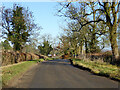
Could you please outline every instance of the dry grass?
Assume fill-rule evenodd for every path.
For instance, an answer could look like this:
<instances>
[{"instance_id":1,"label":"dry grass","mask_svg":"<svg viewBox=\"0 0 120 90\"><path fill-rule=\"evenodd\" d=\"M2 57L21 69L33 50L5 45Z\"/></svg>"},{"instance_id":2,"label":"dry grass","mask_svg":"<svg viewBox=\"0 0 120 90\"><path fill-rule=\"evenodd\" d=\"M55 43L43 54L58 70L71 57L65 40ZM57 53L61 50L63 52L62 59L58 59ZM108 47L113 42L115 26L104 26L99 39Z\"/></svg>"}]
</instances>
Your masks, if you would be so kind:
<instances>
[{"instance_id":1,"label":"dry grass","mask_svg":"<svg viewBox=\"0 0 120 90\"><path fill-rule=\"evenodd\" d=\"M92 73L93 71L94 74L98 74L101 75L106 76L113 79L120 80L120 67L116 66L117 65L112 65L108 63L103 61L104 60L96 60L98 61L94 60L92 61L88 59L81 60L79 59L71 59L73 60L73 64L75 65L82 66L82 67L90 69Z\"/></svg>"}]
</instances>

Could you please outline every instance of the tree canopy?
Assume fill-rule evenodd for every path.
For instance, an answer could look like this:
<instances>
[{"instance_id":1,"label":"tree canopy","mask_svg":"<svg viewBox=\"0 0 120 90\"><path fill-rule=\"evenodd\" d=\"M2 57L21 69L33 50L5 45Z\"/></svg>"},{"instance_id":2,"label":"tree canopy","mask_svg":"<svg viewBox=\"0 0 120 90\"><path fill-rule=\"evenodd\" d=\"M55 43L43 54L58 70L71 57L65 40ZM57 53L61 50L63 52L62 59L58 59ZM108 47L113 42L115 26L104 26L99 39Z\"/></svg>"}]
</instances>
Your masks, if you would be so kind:
<instances>
[{"instance_id":1,"label":"tree canopy","mask_svg":"<svg viewBox=\"0 0 120 90\"><path fill-rule=\"evenodd\" d=\"M119 18L118 20L118 15L120 2L103 2L97 1L99 2L78 2L72 3L74 2L69 2L59 3L59 4L61 7L61 9L58 9L58 11L57 15L60 16L66 17L69 23L70 23L70 27L68 24L68 29L72 31L73 33L76 32L80 34L78 36L77 39L80 35L79 41L81 42L78 42L81 47L82 47L84 44L86 49L86 53L89 52L94 53L105 47L105 43L104 45L105 42L106 44L110 42L113 56L113 60L117 60L119 56L118 47L117 37L118 33L117 32L118 24ZM104 42L104 43L100 42L100 40ZM72 25L71 23L72 21ZM108 40L110 41L107 41Z\"/></svg>"},{"instance_id":2,"label":"tree canopy","mask_svg":"<svg viewBox=\"0 0 120 90\"><path fill-rule=\"evenodd\" d=\"M12 45L13 43L13 48L16 52L18 49L18 51L22 50L22 49L27 41L28 42L29 42L29 38L32 34L32 31L36 29L37 28L36 24L35 24L33 19L32 12L28 10L28 7L26 10L26 8L16 4L15 5L14 3L13 8L8 8L7 10L4 6L2 12L2 19L3 35L7 40L11 41Z\"/></svg>"},{"instance_id":3,"label":"tree canopy","mask_svg":"<svg viewBox=\"0 0 120 90\"><path fill-rule=\"evenodd\" d=\"M38 48L41 54L46 55L50 54L50 53L53 49L49 42L45 40L44 41L42 46L42 44L38 46Z\"/></svg>"}]
</instances>

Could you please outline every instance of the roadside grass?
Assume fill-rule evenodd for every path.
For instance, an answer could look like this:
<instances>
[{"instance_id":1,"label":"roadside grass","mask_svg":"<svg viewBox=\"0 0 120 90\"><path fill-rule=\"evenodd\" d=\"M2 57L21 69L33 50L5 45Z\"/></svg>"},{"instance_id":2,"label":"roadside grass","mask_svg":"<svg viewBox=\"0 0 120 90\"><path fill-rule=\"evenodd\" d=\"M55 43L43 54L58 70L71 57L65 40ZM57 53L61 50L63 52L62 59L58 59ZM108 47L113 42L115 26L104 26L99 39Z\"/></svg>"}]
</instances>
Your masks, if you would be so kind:
<instances>
[{"instance_id":1,"label":"roadside grass","mask_svg":"<svg viewBox=\"0 0 120 90\"><path fill-rule=\"evenodd\" d=\"M11 66L9 67L2 68L2 86L3 86L7 85L9 81L15 77L17 77L18 76L19 78L19 75L23 74L23 73L29 69L32 65L37 63L39 60L41 62L45 59L40 59L36 60L26 61L20 64Z\"/></svg>"},{"instance_id":2,"label":"roadside grass","mask_svg":"<svg viewBox=\"0 0 120 90\"><path fill-rule=\"evenodd\" d=\"M44 60L54 60L54 58L49 57Z\"/></svg>"},{"instance_id":3,"label":"roadside grass","mask_svg":"<svg viewBox=\"0 0 120 90\"><path fill-rule=\"evenodd\" d=\"M44 61L44 60L42 57L41 59L37 59L33 61L40 62Z\"/></svg>"},{"instance_id":4,"label":"roadside grass","mask_svg":"<svg viewBox=\"0 0 120 90\"><path fill-rule=\"evenodd\" d=\"M105 62L97 61L84 60L76 59L72 59L73 65L81 66L82 67L88 69L93 73L99 75L105 76L110 78L113 79L120 81L120 67L115 66L117 65L112 65Z\"/></svg>"}]
</instances>

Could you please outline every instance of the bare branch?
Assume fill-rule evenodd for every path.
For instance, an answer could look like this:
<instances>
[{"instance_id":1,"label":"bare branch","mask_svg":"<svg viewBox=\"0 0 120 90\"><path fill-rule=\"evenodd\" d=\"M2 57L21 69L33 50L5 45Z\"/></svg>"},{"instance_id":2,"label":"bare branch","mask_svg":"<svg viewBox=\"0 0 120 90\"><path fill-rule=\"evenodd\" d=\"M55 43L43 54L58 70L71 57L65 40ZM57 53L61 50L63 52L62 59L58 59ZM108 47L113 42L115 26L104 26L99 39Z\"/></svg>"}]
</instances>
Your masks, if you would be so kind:
<instances>
[{"instance_id":1,"label":"bare branch","mask_svg":"<svg viewBox=\"0 0 120 90\"><path fill-rule=\"evenodd\" d=\"M66 7L70 7L68 6L72 3L70 2L66 5Z\"/></svg>"},{"instance_id":2,"label":"bare branch","mask_svg":"<svg viewBox=\"0 0 120 90\"><path fill-rule=\"evenodd\" d=\"M99 0L98 1L99 5L103 7L105 6L101 4Z\"/></svg>"},{"instance_id":3,"label":"bare branch","mask_svg":"<svg viewBox=\"0 0 120 90\"><path fill-rule=\"evenodd\" d=\"M120 3L119 1L117 8L117 11L114 13L117 14L118 13L120 8L119 9Z\"/></svg>"},{"instance_id":4,"label":"bare branch","mask_svg":"<svg viewBox=\"0 0 120 90\"><path fill-rule=\"evenodd\" d=\"M104 10L102 9L97 9L94 11L96 14L97 11L101 11L104 12ZM89 14L85 14L83 17L93 14L93 12L92 12Z\"/></svg>"},{"instance_id":5,"label":"bare branch","mask_svg":"<svg viewBox=\"0 0 120 90\"><path fill-rule=\"evenodd\" d=\"M84 26L93 22L98 22L103 21L105 24L105 21L101 19L99 19L95 21L90 21L80 26L82 27L79 29L79 32L82 28Z\"/></svg>"}]
</instances>

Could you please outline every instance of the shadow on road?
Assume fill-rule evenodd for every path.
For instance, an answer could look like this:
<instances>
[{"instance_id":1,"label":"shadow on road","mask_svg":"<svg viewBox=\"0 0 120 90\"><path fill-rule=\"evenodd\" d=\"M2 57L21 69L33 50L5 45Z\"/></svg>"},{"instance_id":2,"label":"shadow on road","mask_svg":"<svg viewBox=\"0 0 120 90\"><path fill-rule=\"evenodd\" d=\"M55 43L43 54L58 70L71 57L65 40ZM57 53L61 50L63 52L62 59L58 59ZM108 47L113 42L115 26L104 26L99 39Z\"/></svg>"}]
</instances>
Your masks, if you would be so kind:
<instances>
[{"instance_id":1,"label":"shadow on road","mask_svg":"<svg viewBox=\"0 0 120 90\"><path fill-rule=\"evenodd\" d=\"M69 61L70 60L62 60L56 59L58 60L50 60L46 62L40 62L44 65L71 65Z\"/></svg>"}]
</instances>

